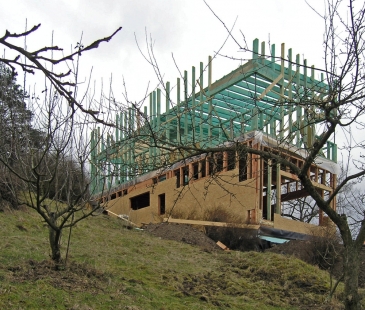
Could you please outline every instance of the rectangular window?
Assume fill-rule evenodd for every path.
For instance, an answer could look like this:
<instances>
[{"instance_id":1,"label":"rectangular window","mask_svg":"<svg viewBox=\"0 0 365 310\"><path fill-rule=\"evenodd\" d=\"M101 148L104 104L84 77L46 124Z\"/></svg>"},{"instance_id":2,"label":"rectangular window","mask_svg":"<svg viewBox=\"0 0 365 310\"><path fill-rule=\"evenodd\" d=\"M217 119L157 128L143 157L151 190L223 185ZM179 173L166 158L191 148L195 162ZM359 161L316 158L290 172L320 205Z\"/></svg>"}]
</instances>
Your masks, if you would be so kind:
<instances>
[{"instance_id":1,"label":"rectangular window","mask_svg":"<svg viewBox=\"0 0 365 310\"><path fill-rule=\"evenodd\" d=\"M188 185L189 181L189 167L187 166L185 167L183 167L183 176L184 176L183 181L184 185L183 183L184 187L186 185Z\"/></svg>"},{"instance_id":2,"label":"rectangular window","mask_svg":"<svg viewBox=\"0 0 365 310\"><path fill-rule=\"evenodd\" d=\"M174 174L176 178L176 188L179 188L180 186L180 170L178 170L180 169L176 170L175 169Z\"/></svg>"},{"instance_id":3,"label":"rectangular window","mask_svg":"<svg viewBox=\"0 0 365 310\"><path fill-rule=\"evenodd\" d=\"M235 169L236 158L236 154L235 151L228 151L227 154L227 162L228 160L227 169L229 171Z\"/></svg>"},{"instance_id":4,"label":"rectangular window","mask_svg":"<svg viewBox=\"0 0 365 310\"><path fill-rule=\"evenodd\" d=\"M209 167L209 175L214 175L215 171L214 170L214 159L212 157L208 157Z\"/></svg>"},{"instance_id":5,"label":"rectangular window","mask_svg":"<svg viewBox=\"0 0 365 310\"><path fill-rule=\"evenodd\" d=\"M239 182L246 180L247 180L247 153L243 153L239 155Z\"/></svg>"},{"instance_id":6,"label":"rectangular window","mask_svg":"<svg viewBox=\"0 0 365 310\"><path fill-rule=\"evenodd\" d=\"M197 180L199 177L199 163L197 162L193 164L193 179Z\"/></svg>"},{"instance_id":7,"label":"rectangular window","mask_svg":"<svg viewBox=\"0 0 365 310\"><path fill-rule=\"evenodd\" d=\"M158 181L161 182L166 180L166 174L165 174L163 175L162 175L158 177Z\"/></svg>"},{"instance_id":8,"label":"rectangular window","mask_svg":"<svg viewBox=\"0 0 365 310\"><path fill-rule=\"evenodd\" d=\"M206 177L206 161L205 158L202 162L201 160L201 170L202 178Z\"/></svg>"},{"instance_id":9,"label":"rectangular window","mask_svg":"<svg viewBox=\"0 0 365 310\"><path fill-rule=\"evenodd\" d=\"M216 171L214 172L221 172L223 169L223 153L217 153L216 155L215 153L216 167Z\"/></svg>"},{"instance_id":10,"label":"rectangular window","mask_svg":"<svg viewBox=\"0 0 365 310\"><path fill-rule=\"evenodd\" d=\"M144 208L150 206L150 192L146 192L146 193L130 198L131 208L134 210L136 210Z\"/></svg>"},{"instance_id":11,"label":"rectangular window","mask_svg":"<svg viewBox=\"0 0 365 310\"><path fill-rule=\"evenodd\" d=\"M160 194L158 197L158 203L159 211L159 215L161 215L165 214L165 194Z\"/></svg>"}]
</instances>

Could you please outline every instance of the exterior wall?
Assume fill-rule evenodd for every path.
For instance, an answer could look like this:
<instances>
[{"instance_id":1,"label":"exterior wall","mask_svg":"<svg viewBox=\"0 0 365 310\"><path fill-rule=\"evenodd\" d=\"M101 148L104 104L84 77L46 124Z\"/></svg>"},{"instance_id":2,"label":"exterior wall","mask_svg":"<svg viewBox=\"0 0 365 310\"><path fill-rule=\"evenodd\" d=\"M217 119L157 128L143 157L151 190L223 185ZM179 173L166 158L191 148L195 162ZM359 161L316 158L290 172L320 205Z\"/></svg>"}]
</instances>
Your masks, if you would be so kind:
<instances>
[{"instance_id":1,"label":"exterior wall","mask_svg":"<svg viewBox=\"0 0 365 310\"><path fill-rule=\"evenodd\" d=\"M193 215L195 219L204 220L203 216L207 210L219 207L227 208L234 219L242 223L246 221L248 210L255 209L257 197L254 179L247 180L242 182L238 182L238 168L227 172L223 172L218 175L213 177L209 176L205 178L194 181L184 188L174 188L174 192L173 199L169 201L169 211L173 207L172 216L178 218Z\"/></svg>"},{"instance_id":2,"label":"exterior wall","mask_svg":"<svg viewBox=\"0 0 365 310\"><path fill-rule=\"evenodd\" d=\"M282 211L282 203L307 196L306 192L301 188L299 179L287 167L276 164L272 165L252 153L242 157L235 153L230 158L228 152L216 153L213 157L205 157L179 163L169 170L160 175L156 170L152 175L147 174L134 185L125 184L115 189L108 198L104 196L101 200L108 203L105 208L117 215L124 214L129 216L129 220L138 225L143 223L160 222L166 217L188 220L223 222L231 222L237 224L257 224L283 230L312 235L318 226L285 218L280 215ZM309 171L312 182L324 196L325 191L332 192L336 176L323 168L313 165ZM290 154L292 162L299 166L303 164L302 159ZM273 190L275 190L275 204L272 204L270 197ZM319 225L324 225L323 214L319 214ZM164 198L163 213L159 201L162 194ZM207 217L207 213L211 216L220 213L221 217L217 216L217 218ZM221 213L221 209L225 209L227 216ZM147 194L149 200L143 199Z\"/></svg>"},{"instance_id":3,"label":"exterior wall","mask_svg":"<svg viewBox=\"0 0 365 310\"><path fill-rule=\"evenodd\" d=\"M295 221L290 219L284 218L279 214L275 214L274 217L274 228L277 229L285 230L299 233L304 234L311 235L315 234L318 230L319 226L302 222Z\"/></svg>"},{"instance_id":4,"label":"exterior wall","mask_svg":"<svg viewBox=\"0 0 365 310\"><path fill-rule=\"evenodd\" d=\"M177 181L175 176L155 184L152 182L145 182L129 189L127 194L122 197L118 197L108 202L106 208L116 214L124 214L128 215L130 220L136 224L162 221L163 218L171 214L174 217L180 218L182 216L185 218L193 214L195 220L204 220L203 215L207 210L218 207L223 207L229 209L229 213L239 222L244 223L247 219L248 211L256 208L258 196L255 187L256 183L255 179L250 179L242 182L238 182L238 168L227 172L222 172L214 177L210 176L189 182L187 186L176 187ZM150 193L150 206L137 210L132 210L130 199L148 192ZM159 203L158 199L160 194L165 194L165 214L160 214L159 209Z\"/></svg>"}]
</instances>

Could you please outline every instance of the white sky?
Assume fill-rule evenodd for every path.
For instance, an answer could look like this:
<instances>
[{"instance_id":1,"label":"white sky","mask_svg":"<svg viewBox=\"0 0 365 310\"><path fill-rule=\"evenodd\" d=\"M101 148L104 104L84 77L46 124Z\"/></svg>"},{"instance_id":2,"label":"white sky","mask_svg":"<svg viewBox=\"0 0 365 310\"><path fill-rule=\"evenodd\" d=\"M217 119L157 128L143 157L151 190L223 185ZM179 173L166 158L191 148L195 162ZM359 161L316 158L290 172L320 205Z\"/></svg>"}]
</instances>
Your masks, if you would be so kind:
<instances>
[{"instance_id":1,"label":"white sky","mask_svg":"<svg viewBox=\"0 0 365 310\"><path fill-rule=\"evenodd\" d=\"M145 39L145 29L154 39L154 51L162 72L167 80L175 84L178 73L171 56L172 52L180 69L190 71L192 65L199 69L199 61L207 63L208 55L212 55L221 47L227 36L227 31L202 1L177 0L173 1L165 0L148 1L114 0L97 1L93 0L15 0L9 1L1 0L0 21L1 36L7 28L10 32L23 32L27 18L28 29L35 24L42 23L41 29L27 39L28 49L39 48L51 44L52 29L54 33L54 43L67 51L79 41L82 31L84 45L111 34L120 26L124 28L108 43L103 43L98 49L86 53L82 58L82 74L85 78L93 66L93 80L100 84L101 78L107 84L111 74L113 75L113 90L117 100L122 100L122 75L126 81L129 98L134 101L141 101L149 81L151 91L157 84L157 80L151 67L144 59L138 50L135 40L136 36L142 48L146 48ZM240 31L245 35L250 49L255 38L276 43L278 53L282 42L286 42L286 48L293 48L293 55L298 53L308 59L308 64L323 67L323 50L322 46L324 26L324 22L308 5L304 0L234 0L230 1L208 0L208 4L230 29L238 17L233 33L242 46L245 46ZM238 66L239 63L219 58L213 62L213 82ZM238 53L238 47L230 38L221 53L225 55L233 55L247 58L251 54ZM311 5L315 6L321 13L324 9L323 2L308 0Z\"/></svg>"}]
</instances>

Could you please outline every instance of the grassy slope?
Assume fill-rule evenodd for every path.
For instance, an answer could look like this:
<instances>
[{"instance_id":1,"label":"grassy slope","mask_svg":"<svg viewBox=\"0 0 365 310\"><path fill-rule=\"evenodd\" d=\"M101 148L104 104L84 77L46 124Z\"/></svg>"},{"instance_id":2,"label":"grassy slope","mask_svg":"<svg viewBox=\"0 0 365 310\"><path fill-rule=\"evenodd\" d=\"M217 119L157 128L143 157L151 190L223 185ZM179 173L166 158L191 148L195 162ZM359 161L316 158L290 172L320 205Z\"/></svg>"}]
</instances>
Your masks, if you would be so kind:
<instances>
[{"instance_id":1,"label":"grassy slope","mask_svg":"<svg viewBox=\"0 0 365 310\"><path fill-rule=\"evenodd\" d=\"M192 309L321 309L329 286L327 273L293 258L270 253L242 252L229 252L207 253L199 248L176 242L159 239L141 231L132 231L122 228L120 220L105 216L91 217L80 223L73 229L69 258L78 273L72 274L66 270L35 277L34 273L35 267L29 264L30 259L34 261L33 265L47 259L49 255L46 226L33 211L0 212L0 233L2 237L0 244L0 309ZM324 306L336 310L337 302ZM63 252L67 241L67 234L63 240Z\"/></svg>"}]
</instances>

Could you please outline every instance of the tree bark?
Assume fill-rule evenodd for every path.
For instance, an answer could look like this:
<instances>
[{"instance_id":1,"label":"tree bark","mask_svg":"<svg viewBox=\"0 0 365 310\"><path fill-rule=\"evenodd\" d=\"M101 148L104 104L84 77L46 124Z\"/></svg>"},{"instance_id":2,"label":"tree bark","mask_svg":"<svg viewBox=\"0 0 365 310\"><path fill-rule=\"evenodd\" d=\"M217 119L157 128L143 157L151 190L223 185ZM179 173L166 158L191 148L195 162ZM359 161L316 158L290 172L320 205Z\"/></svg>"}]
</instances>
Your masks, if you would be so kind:
<instances>
[{"instance_id":1,"label":"tree bark","mask_svg":"<svg viewBox=\"0 0 365 310\"><path fill-rule=\"evenodd\" d=\"M59 263L61 260L60 241L61 233L60 229L56 230L53 227L49 226L49 239L52 255L51 253L51 258L54 262ZM50 218L54 223L55 225L53 226L56 226L55 219L53 214L51 214Z\"/></svg>"},{"instance_id":2,"label":"tree bark","mask_svg":"<svg viewBox=\"0 0 365 310\"><path fill-rule=\"evenodd\" d=\"M344 293L344 302L346 310L356 310L361 309L360 297L358 293L358 286L359 264L359 259L360 255L359 254L360 250L355 247L354 241L350 241L345 243L345 248L343 256L344 280L344 286L345 284Z\"/></svg>"}]
</instances>

